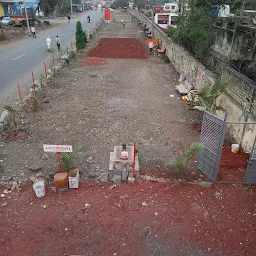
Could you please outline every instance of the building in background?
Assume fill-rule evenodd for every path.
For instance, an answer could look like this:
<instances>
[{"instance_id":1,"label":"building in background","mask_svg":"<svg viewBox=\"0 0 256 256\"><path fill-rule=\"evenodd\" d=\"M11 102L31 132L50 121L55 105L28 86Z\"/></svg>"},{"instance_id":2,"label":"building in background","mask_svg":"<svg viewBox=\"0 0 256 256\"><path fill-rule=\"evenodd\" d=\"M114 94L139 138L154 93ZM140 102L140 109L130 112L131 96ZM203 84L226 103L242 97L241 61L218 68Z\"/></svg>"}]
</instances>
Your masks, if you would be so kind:
<instances>
[{"instance_id":1,"label":"building in background","mask_svg":"<svg viewBox=\"0 0 256 256\"><path fill-rule=\"evenodd\" d=\"M24 13L24 5L23 1L13 0L0 0L0 17L4 16L19 15L23 13ZM39 0L26 0L26 5L27 9L34 9L38 8L39 2Z\"/></svg>"}]
</instances>

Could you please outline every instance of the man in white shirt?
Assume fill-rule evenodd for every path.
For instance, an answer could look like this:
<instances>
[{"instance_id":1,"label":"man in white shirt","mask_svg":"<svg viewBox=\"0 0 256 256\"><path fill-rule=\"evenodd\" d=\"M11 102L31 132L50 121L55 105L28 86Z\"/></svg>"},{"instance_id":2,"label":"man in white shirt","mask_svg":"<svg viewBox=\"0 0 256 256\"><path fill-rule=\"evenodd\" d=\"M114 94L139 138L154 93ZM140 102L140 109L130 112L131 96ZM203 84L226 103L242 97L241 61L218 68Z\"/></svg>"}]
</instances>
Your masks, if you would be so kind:
<instances>
[{"instance_id":1,"label":"man in white shirt","mask_svg":"<svg viewBox=\"0 0 256 256\"><path fill-rule=\"evenodd\" d=\"M125 19L121 18L121 25L123 25L124 20Z\"/></svg>"},{"instance_id":2,"label":"man in white shirt","mask_svg":"<svg viewBox=\"0 0 256 256\"><path fill-rule=\"evenodd\" d=\"M152 55L153 47L154 49L154 44L152 40L150 40L149 43L149 49L150 55Z\"/></svg>"},{"instance_id":3,"label":"man in white shirt","mask_svg":"<svg viewBox=\"0 0 256 256\"><path fill-rule=\"evenodd\" d=\"M51 51L51 39L49 35L46 40L47 47L48 51Z\"/></svg>"},{"instance_id":4,"label":"man in white shirt","mask_svg":"<svg viewBox=\"0 0 256 256\"><path fill-rule=\"evenodd\" d=\"M36 39L36 31L34 25L31 27L31 31L34 39L35 37Z\"/></svg>"}]
</instances>

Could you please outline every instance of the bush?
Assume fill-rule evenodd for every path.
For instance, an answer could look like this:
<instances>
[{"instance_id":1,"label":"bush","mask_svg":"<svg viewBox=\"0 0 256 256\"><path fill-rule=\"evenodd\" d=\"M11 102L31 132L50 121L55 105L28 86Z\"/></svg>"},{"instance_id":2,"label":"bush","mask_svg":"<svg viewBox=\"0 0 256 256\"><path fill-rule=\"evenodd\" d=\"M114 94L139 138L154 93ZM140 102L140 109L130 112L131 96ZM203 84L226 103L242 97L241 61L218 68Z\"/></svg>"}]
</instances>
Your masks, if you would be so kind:
<instances>
[{"instance_id":1,"label":"bush","mask_svg":"<svg viewBox=\"0 0 256 256\"><path fill-rule=\"evenodd\" d=\"M76 24L76 46L78 50L81 50L85 48L86 46L86 39L85 34L82 28L81 22L79 20Z\"/></svg>"},{"instance_id":2,"label":"bush","mask_svg":"<svg viewBox=\"0 0 256 256\"><path fill-rule=\"evenodd\" d=\"M71 170L75 168L74 157L75 156L71 153L62 153L61 156L62 167L64 172L69 172Z\"/></svg>"},{"instance_id":3,"label":"bush","mask_svg":"<svg viewBox=\"0 0 256 256\"><path fill-rule=\"evenodd\" d=\"M204 148L204 146L198 143L195 143L191 144L189 148L187 149L182 141L179 141L180 147L181 145L181 150L176 158L174 164L170 167L174 170L178 172L182 172L187 173L190 169L191 160L197 156Z\"/></svg>"}]
</instances>

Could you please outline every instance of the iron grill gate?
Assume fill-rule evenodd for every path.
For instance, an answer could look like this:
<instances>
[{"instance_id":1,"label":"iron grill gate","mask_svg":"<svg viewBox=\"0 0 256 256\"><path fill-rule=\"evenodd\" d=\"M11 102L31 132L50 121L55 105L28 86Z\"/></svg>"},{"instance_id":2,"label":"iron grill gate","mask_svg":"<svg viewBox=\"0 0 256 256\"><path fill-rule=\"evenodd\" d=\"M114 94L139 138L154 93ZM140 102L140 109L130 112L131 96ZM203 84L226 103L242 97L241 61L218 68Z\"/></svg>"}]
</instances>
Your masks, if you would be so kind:
<instances>
[{"instance_id":1,"label":"iron grill gate","mask_svg":"<svg viewBox=\"0 0 256 256\"><path fill-rule=\"evenodd\" d=\"M255 138L252 151L249 159L248 166L246 172L245 178L244 180L244 184L256 184L256 135Z\"/></svg>"},{"instance_id":2,"label":"iron grill gate","mask_svg":"<svg viewBox=\"0 0 256 256\"><path fill-rule=\"evenodd\" d=\"M222 150L223 145L226 131L226 126L227 114L226 112L224 120L217 117L206 111L204 112L200 138L200 143L205 147L204 150L199 153L197 161L197 168L211 179L214 184L216 180L219 167Z\"/></svg>"}]
</instances>

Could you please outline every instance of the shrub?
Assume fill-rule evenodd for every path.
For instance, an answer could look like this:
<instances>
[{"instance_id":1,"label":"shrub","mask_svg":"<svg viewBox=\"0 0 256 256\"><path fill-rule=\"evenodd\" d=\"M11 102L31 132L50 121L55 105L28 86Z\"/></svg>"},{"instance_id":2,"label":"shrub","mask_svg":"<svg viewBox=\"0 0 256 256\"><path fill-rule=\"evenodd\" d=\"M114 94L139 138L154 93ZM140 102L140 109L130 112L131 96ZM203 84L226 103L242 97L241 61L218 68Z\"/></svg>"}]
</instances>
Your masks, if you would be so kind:
<instances>
[{"instance_id":1,"label":"shrub","mask_svg":"<svg viewBox=\"0 0 256 256\"><path fill-rule=\"evenodd\" d=\"M80 21L79 20L76 24L76 46L78 50L81 50L85 48L86 46L86 41L85 34L82 28L82 25Z\"/></svg>"},{"instance_id":2,"label":"shrub","mask_svg":"<svg viewBox=\"0 0 256 256\"><path fill-rule=\"evenodd\" d=\"M182 149L176 159L174 163L171 167L176 171L181 172L183 172L187 173L190 169L190 164L191 160L199 154L204 148L204 146L198 143L194 143L190 145L189 149L186 149L184 144L183 142L179 142L180 145Z\"/></svg>"},{"instance_id":3,"label":"shrub","mask_svg":"<svg viewBox=\"0 0 256 256\"><path fill-rule=\"evenodd\" d=\"M62 153L61 155L61 159L63 171L68 172L73 169L75 168L74 157L75 156L71 153Z\"/></svg>"}]
</instances>

